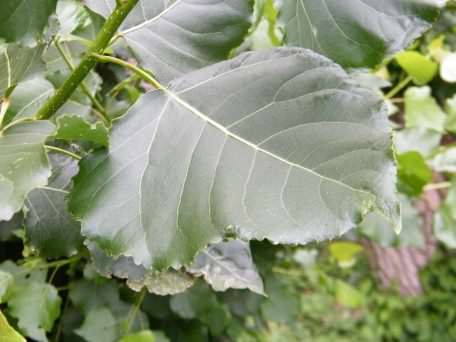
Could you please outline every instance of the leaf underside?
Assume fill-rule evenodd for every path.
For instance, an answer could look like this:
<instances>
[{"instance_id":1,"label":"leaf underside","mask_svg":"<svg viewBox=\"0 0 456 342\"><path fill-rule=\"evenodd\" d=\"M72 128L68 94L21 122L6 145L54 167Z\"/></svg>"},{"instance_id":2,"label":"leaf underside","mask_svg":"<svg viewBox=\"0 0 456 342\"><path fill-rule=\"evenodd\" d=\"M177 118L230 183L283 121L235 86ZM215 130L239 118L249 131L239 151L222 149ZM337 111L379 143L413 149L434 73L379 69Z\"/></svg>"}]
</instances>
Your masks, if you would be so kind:
<instances>
[{"instance_id":1,"label":"leaf underside","mask_svg":"<svg viewBox=\"0 0 456 342\"><path fill-rule=\"evenodd\" d=\"M371 91L354 84L342 69L330 61L308 50L287 48L270 51L244 54L234 59L199 70L173 82L169 91L155 91L144 95L125 117L113 127L110 152L98 152L83 161L70 202L70 208L82 222L82 232L108 255L132 257L137 265L160 270L172 266L176 269L191 262L196 253L210 243L219 241L228 233L235 232L241 239L268 239L276 243L303 243L335 237L356 226L369 211L377 209L394 224L398 223L399 212L395 194L395 173L388 122L382 101Z\"/></svg>"}]
</instances>

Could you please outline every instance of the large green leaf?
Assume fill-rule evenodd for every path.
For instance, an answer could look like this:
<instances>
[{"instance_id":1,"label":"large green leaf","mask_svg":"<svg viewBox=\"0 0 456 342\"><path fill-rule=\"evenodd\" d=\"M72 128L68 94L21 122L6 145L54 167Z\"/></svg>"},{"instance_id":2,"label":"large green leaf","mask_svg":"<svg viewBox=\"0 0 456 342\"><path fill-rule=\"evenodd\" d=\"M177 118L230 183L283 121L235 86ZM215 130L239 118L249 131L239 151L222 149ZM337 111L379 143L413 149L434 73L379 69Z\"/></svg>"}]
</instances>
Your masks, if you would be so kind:
<instances>
[{"instance_id":1,"label":"large green leaf","mask_svg":"<svg viewBox=\"0 0 456 342\"><path fill-rule=\"evenodd\" d=\"M81 163L81 172L75 179L75 188L71 196L70 207L83 224L82 232L108 254L131 256L137 264L158 269L190 263L196 253L209 243L219 241L226 235L234 233L244 239L269 239L277 243L303 243L337 236L356 226L369 211L378 208L395 225L400 220L395 193L395 172L388 121L382 101L371 91L356 85L341 68L325 58L303 49L278 49L271 51L249 53L195 72L172 83L169 91L157 91L146 94L113 129L110 152L97 152Z\"/></svg>"},{"instance_id":2,"label":"large green leaf","mask_svg":"<svg viewBox=\"0 0 456 342\"><path fill-rule=\"evenodd\" d=\"M306 47L329 57L345 67L372 67L378 64L385 58L406 47L423 33L436 18L442 1L436 0L331 0L283 0L280 16L285 32L285 41L287 45Z\"/></svg>"},{"instance_id":3,"label":"large green leaf","mask_svg":"<svg viewBox=\"0 0 456 342\"><path fill-rule=\"evenodd\" d=\"M26 215L25 224L26 235L31 246L39 251L41 256L54 258L74 255L82 245L82 239L80 235L80 224L72 218L67 209L67 205L66 198L71 186L71 181L73 177L78 171L77 161L67 156L63 156L59 154L51 154L52 174L47 187L33 190L27 197L26 204L28 211Z\"/></svg>"},{"instance_id":4,"label":"large green leaf","mask_svg":"<svg viewBox=\"0 0 456 342\"><path fill-rule=\"evenodd\" d=\"M39 63L40 57L43 51L42 47L35 47L33 48L25 47L15 44L11 44L7 45L0 45L0 98L4 96L5 92L16 85L17 83L25 78L34 71L34 67Z\"/></svg>"},{"instance_id":5,"label":"large green leaf","mask_svg":"<svg viewBox=\"0 0 456 342\"><path fill-rule=\"evenodd\" d=\"M57 0L2 0L0 10L0 37L9 42L14 41L22 41L27 44L33 44L40 38L45 27L47 25L49 16L55 11Z\"/></svg>"},{"instance_id":6,"label":"large green leaf","mask_svg":"<svg viewBox=\"0 0 456 342\"><path fill-rule=\"evenodd\" d=\"M156 1L140 0L138 5L129 16L121 29L121 34L126 40L143 66L151 70L161 81L166 82L193 70L203 67L226 58L231 50L241 43L250 26L250 19L252 12L252 0L184 0ZM85 0L87 6L96 12L104 16L109 15L115 7L115 0Z\"/></svg>"},{"instance_id":7,"label":"large green leaf","mask_svg":"<svg viewBox=\"0 0 456 342\"><path fill-rule=\"evenodd\" d=\"M26 195L35 188L46 185L51 172L44 146L44 143L47 138L54 130L54 126L48 121L34 121L15 125L6 130L0 131L0 221L5 220L10 220L16 212L22 208Z\"/></svg>"}]
</instances>

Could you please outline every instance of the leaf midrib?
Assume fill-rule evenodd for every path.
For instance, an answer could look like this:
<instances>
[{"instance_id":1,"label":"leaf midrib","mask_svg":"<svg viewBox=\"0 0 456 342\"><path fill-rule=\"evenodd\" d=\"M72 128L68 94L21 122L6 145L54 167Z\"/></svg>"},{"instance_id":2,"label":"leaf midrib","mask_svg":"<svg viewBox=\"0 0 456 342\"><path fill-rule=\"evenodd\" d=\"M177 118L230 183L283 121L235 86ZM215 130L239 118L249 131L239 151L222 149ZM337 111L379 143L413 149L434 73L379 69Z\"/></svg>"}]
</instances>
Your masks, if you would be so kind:
<instances>
[{"instance_id":1,"label":"leaf midrib","mask_svg":"<svg viewBox=\"0 0 456 342\"><path fill-rule=\"evenodd\" d=\"M338 180L323 175L311 169L287 160L284 158L264 149L257 145L234 133L225 128L224 126L209 117L187 102L179 97L179 96L167 88L163 87L162 91L172 99L204 121L223 132L226 135L250 147L255 151L263 153L274 159L291 166L309 173L322 179L327 181L349 189L352 191L367 194L370 196L376 196L368 191L355 188Z\"/></svg>"}]
</instances>

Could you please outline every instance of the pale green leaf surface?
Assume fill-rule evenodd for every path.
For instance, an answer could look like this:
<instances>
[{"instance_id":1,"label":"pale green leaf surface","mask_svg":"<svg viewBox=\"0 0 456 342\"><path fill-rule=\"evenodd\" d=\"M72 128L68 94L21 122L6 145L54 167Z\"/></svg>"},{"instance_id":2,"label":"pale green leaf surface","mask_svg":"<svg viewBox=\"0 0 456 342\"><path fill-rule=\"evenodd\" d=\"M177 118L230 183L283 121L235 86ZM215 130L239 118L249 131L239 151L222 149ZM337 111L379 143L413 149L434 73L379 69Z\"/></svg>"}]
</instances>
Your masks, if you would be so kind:
<instances>
[{"instance_id":1,"label":"pale green leaf surface","mask_svg":"<svg viewBox=\"0 0 456 342\"><path fill-rule=\"evenodd\" d=\"M121 29L121 34L132 49L142 65L153 72L162 82L167 82L190 71L201 68L226 58L232 49L236 47L241 43L249 28L252 11L252 2L248 0L188 0L156 1L140 0L137 6L127 18ZM106 17L115 7L115 0L84 0L88 7L94 11Z\"/></svg>"},{"instance_id":2,"label":"pale green leaf surface","mask_svg":"<svg viewBox=\"0 0 456 342\"><path fill-rule=\"evenodd\" d=\"M51 172L44 144L49 135L53 133L54 127L49 121L37 121L36 122L20 123L6 130L0 131L0 220L10 220L16 212L22 208L26 195L35 188L46 185Z\"/></svg>"},{"instance_id":3,"label":"pale green leaf surface","mask_svg":"<svg viewBox=\"0 0 456 342\"><path fill-rule=\"evenodd\" d=\"M188 271L194 275L201 276L217 291L225 291L231 288L238 289L248 289L259 294L264 294L263 282L257 270L252 258L249 245L243 241L233 240L234 241L223 242L209 246L198 254L192 264L188 267Z\"/></svg>"},{"instance_id":4,"label":"pale green leaf surface","mask_svg":"<svg viewBox=\"0 0 456 342\"><path fill-rule=\"evenodd\" d=\"M52 175L46 188L38 189L33 190L27 197L26 202L26 206L28 210L25 220L25 229L27 238L31 247L37 250L42 257L55 258L69 256L76 254L82 245L82 238L80 235L80 224L72 218L71 214L68 212L66 199L67 194L71 187L71 181L78 171L77 161L65 155L57 154L52 153L50 157L52 168Z\"/></svg>"},{"instance_id":5,"label":"pale green leaf surface","mask_svg":"<svg viewBox=\"0 0 456 342\"><path fill-rule=\"evenodd\" d=\"M15 44L9 44L7 45L0 45L0 98L3 97L6 91L17 84L35 71L36 66L40 63L40 57L43 51L42 46L31 48L22 46Z\"/></svg>"},{"instance_id":6,"label":"pale green leaf surface","mask_svg":"<svg viewBox=\"0 0 456 342\"><path fill-rule=\"evenodd\" d=\"M0 21L0 39L3 38L6 42L20 41L28 45L33 45L41 38L43 31L47 24L49 16L55 11L57 0L1 0Z\"/></svg>"},{"instance_id":7,"label":"pale green leaf surface","mask_svg":"<svg viewBox=\"0 0 456 342\"><path fill-rule=\"evenodd\" d=\"M119 342L156 342L156 340L155 336L153 332L149 330L145 330L132 334L128 335L122 338Z\"/></svg>"},{"instance_id":8,"label":"pale green leaf surface","mask_svg":"<svg viewBox=\"0 0 456 342\"><path fill-rule=\"evenodd\" d=\"M382 62L383 59L407 47L427 29L437 17L442 1L434 0L335 0L283 0L280 15L280 19L283 24L285 32L285 41L287 45L309 48L326 56L346 67L373 67Z\"/></svg>"},{"instance_id":9,"label":"pale green leaf surface","mask_svg":"<svg viewBox=\"0 0 456 342\"><path fill-rule=\"evenodd\" d=\"M210 243L219 241L229 232L235 231L242 239L269 239L277 243L304 243L338 236L357 225L369 211L378 208L395 225L399 220L395 191L395 170L392 158L390 133L384 106L379 98L371 91L354 84L342 69L325 58L303 49L279 49L271 51L244 54L234 59L200 70L174 82L168 92L156 91L146 94L113 129L110 152L99 152L82 162L70 203L73 213L82 220L84 234L108 254L115 256L132 256L136 264L159 269L190 263L197 252Z\"/></svg>"},{"instance_id":10,"label":"pale green leaf surface","mask_svg":"<svg viewBox=\"0 0 456 342\"><path fill-rule=\"evenodd\" d=\"M60 310L61 300L55 287L49 284L36 282L30 280L20 285L14 286L12 293L8 299L8 310L10 314L18 320L18 326L25 335L41 342L47 341L46 332L51 331L55 321L60 316Z\"/></svg>"},{"instance_id":11,"label":"pale green leaf surface","mask_svg":"<svg viewBox=\"0 0 456 342\"><path fill-rule=\"evenodd\" d=\"M432 97L430 88L426 86L424 87L409 87L405 93L405 124L406 128L417 128L433 130L439 132L443 132L447 117L435 99Z\"/></svg>"},{"instance_id":12,"label":"pale green leaf surface","mask_svg":"<svg viewBox=\"0 0 456 342\"><path fill-rule=\"evenodd\" d=\"M456 53L450 53L444 57L440 66L440 75L443 80L450 83L455 83L456 81Z\"/></svg>"},{"instance_id":13,"label":"pale green leaf surface","mask_svg":"<svg viewBox=\"0 0 456 342\"><path fill-rule=\"evenodd\" d=\"M413 151L417 151L425 158L429 158L433 153L435 149L439 146L442 135L442 133L437 131L419 127L410 128L401 130L394 135L395 149L397 153L401 154Z\"/></svg>"},{"instance_id":14,"label":"pale green leaf surface","mask_svg":"<svg viewBox=\"0 0 456 342\"><path fill-rule=\"evenodd\" d=\"M400 53L395 56L397 63L406 71L408 75L412 77L414 82L418 85L423 85L428 83L434 78L438 71L438 64L420 53L416 51L406 51Z\"/></svg>"},{"instance_id":15,"label":"pale green leaf surface","mask_svg":"<svg viewBox=\"0 0 456 342\"><path fill-rule=\"evenodd\" d=\"M19 83L12 93L10 100L11 104L6 114L6 122L10 122L13 118L32 117L37 111L54 92L54 88L52 84L43 77L35 77Z\"/></svg>"},{"instance_id":16,"label":"pale green leaf surface","mask_svg":"<svg viewBox=\"0 0 456 342\"><path fill-rule=\"evenodd\" d=\"M0 341L5 342L26 342L25 338L22 336L16 331L10 325L5 317L1 311L0 312Z\"/></svg>"},{"instance_id":17,"label":"pale green leaf surface","mask_svg":"<svg viewBox=\"0 0 456 342\"><path fill-rule=\"evenodd\" d=\"M80 328L75 331L79 336L83 337L85 341L90 342L115 342L117 334L114 328L116 321L113 315L109 309L104 307L100 307L90 311L84 320L83 324Z\"/></svg>"},{"instance_id":18,"label":"pale green leaf surface","mask_svg":"<svg viewBox=\"0 0 456 342\"><path fill-rule=\"evenodd\" d=\"M0 303L3 303L8 290L13 283L14 279L13 275L8 272L7 272L0 270Z\"/></svg>"},{"instance_id":19,"label":"pale green leaf surface","mask_svg":"<svg viewBox=\"0 0 456 342\"><path fill-rule=\"evenodd\" d=\"M438 212L434 216L434 233L438 240L445 244L449 248L456 249L456 182L453 182L448 192L447 198L440 208Z\"/></svg>"},{"instance_id":20,"label":"pale green leaf surface","mask_svg":"<svg viewBox=\"0 0 456 342\"><path fill-rule=\"evenodd\" d=\"M432 159L430 163L433 169L438 172L443 172L456 173L456 146L448 146L439 151Z\"/></svg>"}]
</instances>

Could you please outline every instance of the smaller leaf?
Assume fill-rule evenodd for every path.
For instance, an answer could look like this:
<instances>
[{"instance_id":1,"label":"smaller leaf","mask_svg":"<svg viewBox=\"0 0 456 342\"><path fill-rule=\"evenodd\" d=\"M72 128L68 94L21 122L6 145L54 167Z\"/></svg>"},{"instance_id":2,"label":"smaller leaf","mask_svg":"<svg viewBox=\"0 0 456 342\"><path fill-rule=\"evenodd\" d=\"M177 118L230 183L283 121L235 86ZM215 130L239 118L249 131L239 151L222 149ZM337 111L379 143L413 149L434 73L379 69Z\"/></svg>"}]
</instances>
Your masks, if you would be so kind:
<instances>
[{"instance_id":1,"label":"smaller leaf","mask_svg":"<svg viewBox=\"0 0 456 342\"><path fill-rule=\"evenodd\" d=\"M32 1L22 0L2 0L2 9L0 13L0 38L2 38L9 42L12 41L21 41L29 45L33 45L41 38L43 31L47 24L49 16L55 11L57 0L36 0Z\"/></svg>"},{"instance_id":2,"label":"smaller leaf","mask_svg":"<svg viewBox=\"0 0 456 342\"><path fill-rule=\"evenodd\" d=\"M8 310L10 314L18 320L18 326L27 336L39 341L47 341L46 332L51 331L55 321L60 316L60 310L61 300L55 287L49 284L30 281L14 287L12 292L8 299Z\"/></svg>"},{"instance_id":3,"label":"smaller leaf","mask_svg":"<svg viewBox=\"0 0 456 342\"><path fill-rule=\"evenodd\" d=\"M22 336L10 326L7 320L4 316L2 312L0 310L0 340L3 342L26 342L25 338Z\"/></svg>"},{"instance_id":4,"label":"smaller leaf","mask_svg":"<svg viewBox=\"0 0 456 342\"><path fill-rule=\"evenodd\" d=\"M362 233L383 246L408 246L423 247L425 243L422 231L423 222L421 217L413 202L407 197L403 195L400 195L401 205L401 222L402 230L396 233L391 228L384 216L377 212L373 212L367 216L365 220L358 227Z\"/></svg>"},{"instance_id":5,"label":"smaller leaf","mask_svg":"<svg viewBox=\"0 0 456 342\"><path fill-rule=\"evenodd\" d=\"M441 133L436 131L417 127L415 128L403 129L395 134L395 148L397 153L401 154L412 151L416 151L420 153L425 159L431 156L435 149L439 146L442 135Z\"/></svg>"},{"instance_id":6,"label":"smaller leaf","mask_svg":"<svg viewBox=\"0 0 456 342\"><path fill-rule=\"evenodd\" d=\"M204 276L204 279L217 291L225 291L230 288L239 289L248 289L259 294L264 294L263 284L260 276L253 261L249 246L246 242L235 240L211 245L197 255L193 263L188 269L189 272L197 276Z\"/></svg>"},{"instance_id":7,"label":"smaller leaf","mask_svg":"<svg viewBox=\"0 0 456 342\"><path fill-rule=\"evenodd\" d=\"M3 303L8 290L13 283L14 279L13 275L8 272L2 271L0 269L0 303Z\"/></svg>"},{"instance_id":8,"label":"smaller leaf","mask_svg":"<svg viewBox=\"0 0 456 342\"><path fill-rule=\"evenodd\" d=\"M32 117L41 106L54 92L54 88L52 84L43 77L38 76L31 79L20 82L11 95L11 104L6 114L6 123L10 122L14 118Z\"/></svg>"},{"instance_id":9,"label":"smaller leaf","mask_svg":"<svg viewBox=\"0 0 456 342\"><path fill-rule=\"evenodd\" d=\"M82 238L80 234L80 223L73 219L67 208L66 196L71 187L72 178L78 173L77 161L65 155L57 154L52 153L50 156L52 167L52 175L46 188L38 189L33 190L27 197L26 204L28 211L25 218L25 227L26 235L32 247L38 250L41 256L51 258L66 257L76 254L82 245Z\"/></svg>"},{"instance_id":10,"label":"smaller leaf","mask_svg":"<svg viewBox=\"0 0 456 342\"><path fill-rule=\"evenodd\" d=\"M445 125L446 130L454 134L456 133L456 95L454 95L454 96L446 101L446 111L448 115Z\"/></svg>"},{"instance_id":11,"label":"smaller leaf","mask_svg":"<svg viewBox=\"0 0 456 342\"><path fill-rule=\"evenodd\" d=\"M409 196L416 197L421 194L425 185L432 181L432 170L427 165L421 154L417 152L412 151L397 155L398 169L398 174L399 182L398 187L399 191Z\"/></svg>"},{"instance_id":12,"label":"smaller leaf","mask_svg":"<svg viewBox=\"0 0 456 342\"><path fill-rule=\"evenodd\" d=\"M456 53L452 53L447 55L443 58L440 68L440 75L443 80L450 83L455 83L456 81Z\"/></svg>"},{"instance_id":13,"label":"smaller leaf","mask_svg":"<svg viewBox=\"0 0 456 342\"><path fill-rule=\"evenodd\" d=\"M224 329L232 317L226 306L219 302L215 294L206 286L200 282L193 287L185 292L172 297L170 303L171 308L174 313L180 317L186 319L197 319L206 324L209 328L212 334L219 335Z\"/></svg>"},{"instance_id":14,"label":"smaller leaf","mask_svg":"<svg viewBox=\"0 0 456 342\"><path fill-rule=\"evenodd\" d=\"M41 46L31 48L22 46L18 44L9 44L7 45L0 45L0 98L4 96L5 92L18 84L18 83L34 73L37 66L41 64L40 57L43 51L43 47Z\"/></svg>"},{"instance_id":15,"label":"smaller leaf","mask_svg":"<svg viewBox=\"0 0 456 342\"><path fill-rule=\"evenodd\" d=\"M351 267L355 263L356 259L355 260L356 255L360 253L363 249L361 245L348 241L339 241L329 244L329 249L330 253L337 261L340 267Z\"/></svg>"},{"instance_id":16,"label":"smaller leaf","mask_svg":"<svg viewBox=\"0 0 456 342\"><path fill-rule=\"evenodd\" d=\"M78 335L82 337L87 341L90 342L114 342L116 339L116 331L112 328L116 325L116 321L113 315L109 309L105 307L101 307L93 310L89 312L84 321L82 326L74 332Z\"/></svg>"},{"instance_id":17,"label":"smaller leaf","mask_svg":"<svg viewBox=\"0 0 456 342\"><path fill-rule=\"evenodd\" d=\"M348 308L354 309L358 308L362 306L364 301L364 297L362 295L359 291L349 284L340 280L336 280L336 298L338 303Z\"/></svg>"},{"instance_id":18,"label":"smaller leaf","mask_svg":"<svg viewBox=\"0 0 456 342\"><path fill-rule=\"evenodd\" d=\"M431 90L428 86L419 88L413 86L407 90L405 94L405 124L406 128L418 127L430 129L439 132L443 132L446 120L446 115L435 100L431 95Z\"/></svg>"},{"instance_id":19,"label":"smaller leaf","mask_svg":"<svg viewBox=\"0 0 456 342\"><path fill-rule=\"evenodd\" d=\"M439 210L434 217L434 233L438 240L445 244L448 248L456 249L456 182L453 182L450 188L446 199Z\"/></svg>"},{"instance_id":20,"label":"smaller leaf","mask_svg":"<svg viewBox=\"0 0 456 342\"><path fill-rule=\"evenodd\" d=\"M416 51L404 51L404 52L397 54L395 58L398 64L406 71L408 75L412 77L415 84L420 85L424 85L431 81L434 78L438 71L438 64L434 62L425 56L420 53Z\"/></svg>"},{"instance_id":21,"label":"smaller leaf","mask_svg":"<svg viewBox=\"0 0 456 342\"><path fill-rule=\"evenodd\" d=\"M51 172L46 152L44 146L45 140L54 132L54 127L49 121L36 121L17 124L6 130L0 131L0 221L5 220L10 220L14 214L22 208L25 198L29 192L38 187L46 185Z\"/></svg>"},{"instance_id":22,"label":"smaller leaf","mask_svg":"<svg viewBox=\"0 0 456 342\"><path fill-rule=\"evenodd\" d=\"M433 169L438 172L443 172L456 173L456 146L450 146L442 149L434 156L430 163Z\"/></svg>"},{"instance_id":23,"label":"smaller leaf","mask_svg":"<svg viewBox=\"0 0 456 342\"><path fill-rule=\"evenodd\" d=\"M109 132L102 122L90 123L80 116L74 115L62 115L57 120L57 128L56 139L60 139L68 141L88 141L101 146L108 147L109 143Z\"/></svg>"}]
</instances>

